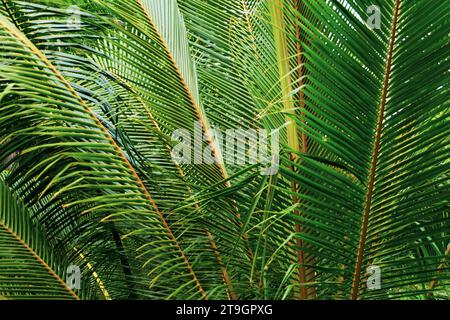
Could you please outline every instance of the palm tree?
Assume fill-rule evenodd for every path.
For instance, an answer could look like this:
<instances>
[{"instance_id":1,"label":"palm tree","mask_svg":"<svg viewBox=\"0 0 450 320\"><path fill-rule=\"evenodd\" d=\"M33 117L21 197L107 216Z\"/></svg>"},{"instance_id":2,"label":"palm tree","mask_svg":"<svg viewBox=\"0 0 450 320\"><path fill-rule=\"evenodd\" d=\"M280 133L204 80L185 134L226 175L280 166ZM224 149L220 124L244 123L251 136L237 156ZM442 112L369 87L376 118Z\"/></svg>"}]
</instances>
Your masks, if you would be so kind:
<instances>
[{"instance_id":1,"label":"palm tree","mask_svg":"<svg viewBox=\"0 0 450 320\"><path fill-rule=\"evenodd\" d=\"M448 20L450 2L422 0L372 0L369 9L366 1L350 0L4 0L0 1L0 269L0 297L8 299L449 299L450 275L448 261L450 232L449 203ZM263 175L265 163L232 164L224 161L224 147L216 135L238 128L254 133L261 128L280 138L278 171ZM196 150L193 159L205 152L214 161L179 162L172 156L179 143L171 135L179 129L192 136L200 134L200 149ZM249 137L237 136L237 143L245 144ZM251 150L239 150L239 155L244 158Z\"/></svg>"}]
</instances>

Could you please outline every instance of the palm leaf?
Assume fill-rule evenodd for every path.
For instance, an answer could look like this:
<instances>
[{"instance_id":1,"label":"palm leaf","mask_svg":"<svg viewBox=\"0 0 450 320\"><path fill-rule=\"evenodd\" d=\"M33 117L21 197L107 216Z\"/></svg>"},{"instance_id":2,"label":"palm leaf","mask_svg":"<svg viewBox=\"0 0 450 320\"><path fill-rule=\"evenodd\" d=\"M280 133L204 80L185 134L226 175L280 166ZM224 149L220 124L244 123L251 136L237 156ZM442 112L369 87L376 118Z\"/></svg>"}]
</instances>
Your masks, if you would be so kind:
<instances>
[{"instance_id":1,"label":"palm leaf","mask_svg":"<svg viewBox=\"0 0 450 320\"><path fill-rule=\"evenodd\" d=\"M54 257L42 229L37 226L32 222L29 210L15 197L4 183L0 181L1 214L0 219L0 245L3 249L0 253L0 292L5 298L16 299L79 299L78 295L64 281L64 273L68 265Z\"/></svg>"},{"instance_id":2,"label":"palm leaf","mask_svg":"<svg viewBox=\"0 0 450 320\"><path fill-rule=\"evenodd\" d=\"M0 7L0 162L5 170L4 187L11 202L8 221L29 221L33 228L13 236L7 232L8 245L0 245L0 257L11 241L28 256L30 276L47 270L52 292L70 293L51 271L61 279L68 262L81 266L85 280L79 298L288 299L447 299L449 282L448 249L450 222L448 215L448 25L446 1L432 6L425 0L372 1L382 11L380 28L369 29L366 3L355 0L218 0L54 1L34 1L2 0ZM209 129L217 129L222 135L233 128L276 130L280 132L280 173L262 177L260 164L224 163L224 146ZM171 157L177 143L171 135L177 129L207 137L193 154L194 163L179 163ZM204 150L211 152L215 163L205 165L199 157ZM68 24L76 4L81 29ZM50 268L45 268L17 239L22 239ZM38 234L46 249L38 248L30 235ZM13 297L14 289L0 290L1 296ZM373 276L381 275L381 286L373 286ZM237 150L237 155L245 159L248 150ZM24 284L13 277L16 290Z\"/></svg>"}]
</instances>

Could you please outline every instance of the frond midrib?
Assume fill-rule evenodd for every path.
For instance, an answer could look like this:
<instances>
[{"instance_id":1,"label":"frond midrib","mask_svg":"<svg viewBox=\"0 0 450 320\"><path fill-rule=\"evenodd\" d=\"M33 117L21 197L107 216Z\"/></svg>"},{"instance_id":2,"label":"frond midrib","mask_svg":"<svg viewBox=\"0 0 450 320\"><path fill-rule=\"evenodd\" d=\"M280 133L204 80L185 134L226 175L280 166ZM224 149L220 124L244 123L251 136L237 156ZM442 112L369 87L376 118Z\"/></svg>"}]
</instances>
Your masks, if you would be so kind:
<instances>
[{"instance_id":1,"label":"frond midrib","mask_svg":"<svg viewBox=\"0 0 450 320\"><path fill-rule=\"evenodd\" d=\"M67 292L76 300L80 300L79 296L70 288L67 285L61 278L37 252L29 246L26 242L22 240L22 238L6 225L5 221L0 220L0 226L27 250L37 261L41 265L45 268L52 277L56 279Z\"/></svg>"},{"instance_id":2,"label":"frond midrib","mask_svg":"<svg viewBox=\"0 0 450 320\"><path fill-rule=\"evenodd\" d=\"M180 81L185 91L193 109L195 110L196 114L202 125L205 135L207 141L211 148L212 153L216 160L217 165L224 179L227 180L229 176L221 157L220 149L216 144L211 136L210 131L210 126L207 118L204 112L200 106L200 102L195 99L181 71L175 58L171 52L168 45L166 40L156 26L153 21L153 20L145 8L141 0L136 0L138 5L141 9L148 21L150 25L156 34L159 38L169 58L172 65L175 70ZM227 181L225 185L228 187L231 186L229 181Z\"/></svg>"},{"instance_id":3,"label":"frond midrib","mask_svg":"<svg viewBox=\"0 0 450 320\"><path fill-rule=\"evenodd\" d=\"M19 41L34 53L52 72L66 87L67 89L82 106L105 135L105 137L114 148L124 163L128 168L130 172L135 178L141 190L159 216L169 237L178 250L202 295L203 297L207 297L206 293L202 287L186 255L175 237L166 220L140 178L131 164L125 156L123 152L111 136L100 120L96 117L94 113L84 101L77 93L70 84L40 50L26 37L8 22L3 19L0 19L0 26L3 27Z\"/></svg>"},{"instance_id":4,"label":"frond midrib","mask_svg":"<svg viewBox=\"0 0 450 320\"><path fill-rule=\"evenodd\" d=\"M363 218L361 226L358 250L357 252L355 268L352 285L351 297L352 301L358 299L359 294L363 260L365 255L366 243L369 220L372 206L372 202L379 156L381 147L381 141L387 98L390 82L395 43L397 31L399 11L400 4L400 0L395 0L395 3L388 47L384 79L381 94L381 100L379 105L376 129L374 137L373 150L371 156L371 162L365 201Z\"/></svg>"}]
</instances>

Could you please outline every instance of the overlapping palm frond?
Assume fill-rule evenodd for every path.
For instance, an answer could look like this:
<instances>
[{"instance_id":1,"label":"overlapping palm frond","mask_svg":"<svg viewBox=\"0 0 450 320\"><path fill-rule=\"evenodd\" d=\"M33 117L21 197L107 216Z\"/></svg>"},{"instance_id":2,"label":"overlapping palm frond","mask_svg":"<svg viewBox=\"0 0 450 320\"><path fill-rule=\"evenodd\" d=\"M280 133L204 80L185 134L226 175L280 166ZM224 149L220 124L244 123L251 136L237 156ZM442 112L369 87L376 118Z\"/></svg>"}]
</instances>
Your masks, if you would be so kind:
<instances>
[{"instance_id":1,"label":"overlapping palm frond","mask_svg":"<svg viewBox=\"0 0 450 320\"><path fill-rule=\"evenodd\" d=\"M33 205L40 205L42 197L50 193L52 201L40 209L40 220L48 223L54 233L50 237L61 238L63 242L70 241L75 247L84 249L84 244L98 253L98 263L111 265L111 261L116 256L125 278L130 277L128 286L135 287L132 263L127 262L129 255L146 255L158 250L149 262L159 267L166 259L173 264L173 269L159 270L155 266L156 275L184 270L178 277L188 276L181 283L190 283L201 296L205 295L184 253L180 247L161 212L124 154L116 144L107 130L72 87L43 54L16 28L2 17L3 34L2 43L8 45L8 51L2 53L2 62L15 62L2 69L2 77L7 84L8 99L2 98L4 114L2 125L4 141L2 151L6 155L12 150L21 150L15 161L19 164L6 179ZM148 243L138 243L133 238L134 233L143 232L157 236ZM38 126L39 132L30 133L29 127ZM88 259L97 254L81 251ZM130 249L123 242L128 235L130 239ZM12 125L14 123L14 133L7 134ZM126 222L131 216L133 220L130 225ZM41 157L49 152L52 157ZM53 225L58 218L58 226Z\"/></svg>"},{"instance_id":2,"label":"overlapping palm frond","mask_svg":"<svg viewBox=\"0 0 450 320\"><path fill-rule=\"evenodd\" d=\"M448 264L449 220L448 61L448 3L441 1L432 6L426 0L401 0L371 1L380 8L380 26L371 30L366 23L368 3L357 0L134 0L36 1L2 0L0 7L0 155L3 173L0 185L0 295L7 298L156 299L448 299L450 272ZM228 129L277 130L281 143L279 172L271 176L261 175L261 164L226 163L223 146L211 129L225 134ZM177 129L202 138L200 150L194 150L191 163L180 163L172 157L177 143L172 135ZM68 264L82 268L82 288L71 289L65 280ZM371 272L379 272L382 286L370 288ZM19 276L12 276L11 259L21 261L14 268ZM200 161L205 150L214 163ZM240 149L237 156L246 157L248 150Z\"/></svg>"}]
</instances>

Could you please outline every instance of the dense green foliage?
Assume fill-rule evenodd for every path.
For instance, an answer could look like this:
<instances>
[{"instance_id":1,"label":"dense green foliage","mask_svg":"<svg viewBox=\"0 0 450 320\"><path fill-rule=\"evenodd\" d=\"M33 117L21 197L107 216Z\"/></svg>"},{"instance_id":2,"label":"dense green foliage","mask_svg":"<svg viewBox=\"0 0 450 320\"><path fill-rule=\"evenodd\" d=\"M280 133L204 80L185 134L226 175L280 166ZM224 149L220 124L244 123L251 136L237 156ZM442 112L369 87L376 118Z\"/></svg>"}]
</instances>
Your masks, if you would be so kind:
<instances>
[{"instance_id":1,"label":"dense green foliage","mask_svg":"<svg viewBox=\"0 0 450 320\"><path fill-rule=\"evenodd\" d=\"M449 145L448 69L450 1L434 0L306 0L0 0L0 296L9 299L449 299L450 288ZM208 130L253 129L279 130L281 140L279 173L263 176L260 164L181 164L174 161L172 133L179 128L194 134L195 123L199 123L206 136L202 146L220 161L222 148ZM69 265L81 269L81 288L74 288L66 282ZM380 28L368 28L368 5L380 6ZM366 286L371 265L381 270L381 286L374 289Z\"/></svg>"}]
</instances>

